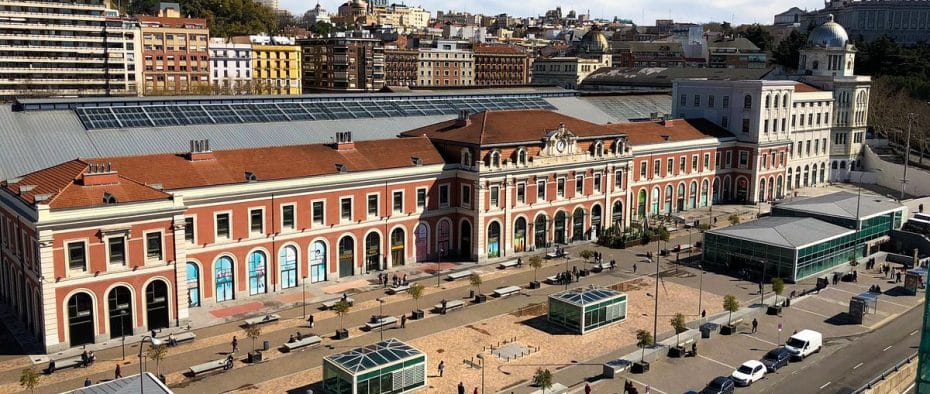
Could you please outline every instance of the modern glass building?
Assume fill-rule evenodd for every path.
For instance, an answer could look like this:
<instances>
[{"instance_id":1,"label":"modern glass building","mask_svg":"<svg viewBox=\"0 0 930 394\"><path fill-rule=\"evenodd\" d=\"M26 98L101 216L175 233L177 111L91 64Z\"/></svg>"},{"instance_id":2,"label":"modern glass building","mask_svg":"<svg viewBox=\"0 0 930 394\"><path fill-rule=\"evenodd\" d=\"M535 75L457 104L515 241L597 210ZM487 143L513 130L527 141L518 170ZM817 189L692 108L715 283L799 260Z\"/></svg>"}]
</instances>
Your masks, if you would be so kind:
<instances>
[{"instance_id":1,"label":"modern glass building","mask_svg":"<svg viewBox=\"0 0 930 394\"><path fill-rule=\"evenodd\" d=\"M627 294L604 288L589 287L573 289L558 293L549 296L548 320L552 322L571 329L581 334L625 320L627 311Z\"/></svg>"},{"instance_id":2,"label":"modern glass building","mask_svg":"<svg viewBox=\"0 0 930 394\"><path fill-rule=\"evenodd\" d=\"M859 225L859 237L860 247L857 257L863 257L869 254L867 247L883 237L888 236L890 232L901 228L906 214L906 207L895 200L870 193L859 194L848 192L838 192L825 195L776 204L772 208L772 216L787 217L805 217L814 218L850 229L857 229L857 218Z\"/></svg>"},{"instance_id":3,"label":"modern glass building","mask_svg":"<svg viewBox=\"0 0 930 394\"><path fill-rule=\"evenodd\" d=\"M790 282L794 282L817 275L849 262L857 246L855 230L850 229L812 218L782 217L768 217L750 222L705 232L703 260L705 264L718 267L737 275L749 275L755 281L762 277L770 278L780 277Z\"/></svg>"},{"instance_id":4,"label":"modern glass building","mask_svg":"<svg viewBox=\"0 0 930 394\"><path fill-rule=\"evenodd\" d=\"M389 394L414 392L427 386L426 368L427 362L425 354L395 338L323 358L323 394Z\"/></svg>"},{"instance_id":5,"label":"modern glass building","mask_svg":"<svg viewBox=\"0 0 930 394\"><path fill-rule=\"evenodd\" d=\"M916 383L916 393L930 393L930 291L925 291L925 301L923 306L924 310L921 335L921 339L918 350L918 367Z\"/></svg>"}]
</instances>

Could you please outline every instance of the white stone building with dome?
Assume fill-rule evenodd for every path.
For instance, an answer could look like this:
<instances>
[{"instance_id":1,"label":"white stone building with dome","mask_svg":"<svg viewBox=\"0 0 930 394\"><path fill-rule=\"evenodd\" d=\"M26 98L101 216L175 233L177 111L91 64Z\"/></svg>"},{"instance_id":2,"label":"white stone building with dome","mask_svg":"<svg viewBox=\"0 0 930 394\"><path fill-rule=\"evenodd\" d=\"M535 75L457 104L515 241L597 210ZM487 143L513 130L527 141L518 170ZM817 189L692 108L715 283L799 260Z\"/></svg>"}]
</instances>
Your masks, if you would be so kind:
<instances>
[{"instance_id":1,"label":"white stone building with dome","mask_svg":"<svg viewBox=\"0 0 930 394\"><path fill-rule=\"evenodd\" d=\"M610 43L600 28L595 25L577 42L572 50L572 56L560 56L536 59L533 64L533 70L532 83L538 85L552 85L575 90L582 81L601 67L612 68L612 59Z\"/></svg>"},{"instance_id":2,"label":"white stone building with dome","mask_svg":"<svg viewBox=\"0 0 930 394\"><path fill-rule=\"evenodd\" d=\"M868 76L857 76L854 72L855 49L842 26L831 20L811 31L807 45L801 50L799 74L778 80L679 79L673 85L672 115L681 118L704 118L730 131L749 154L735 165L753 170L754 185L748 185L748 202L770 201L782 198L798 188L823 186L835 181L857 181L850 178L850 171L859 169L868 118L868 103L871 80Z\"/></svg>"}]
</instances>

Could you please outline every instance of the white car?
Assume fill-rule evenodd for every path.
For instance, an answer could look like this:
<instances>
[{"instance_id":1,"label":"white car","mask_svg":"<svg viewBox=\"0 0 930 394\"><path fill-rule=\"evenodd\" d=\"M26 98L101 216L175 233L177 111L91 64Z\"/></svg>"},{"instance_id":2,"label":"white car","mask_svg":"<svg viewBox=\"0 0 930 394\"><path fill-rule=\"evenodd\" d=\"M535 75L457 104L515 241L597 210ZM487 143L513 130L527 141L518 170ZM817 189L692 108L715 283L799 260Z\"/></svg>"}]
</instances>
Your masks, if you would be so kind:
<instances>
[{"instance_id":1,"label":"white car","mask_svg":"<svg viewBox=\"0 0 930 394\"><path fill-rule=\"evenodd\" d=\"M731 379L739 386L749 386L754 382L763 378L766 372L766 367L760 362L756 360L751 360L745 362L731 374Z\"/></svg>"}]
</instances>

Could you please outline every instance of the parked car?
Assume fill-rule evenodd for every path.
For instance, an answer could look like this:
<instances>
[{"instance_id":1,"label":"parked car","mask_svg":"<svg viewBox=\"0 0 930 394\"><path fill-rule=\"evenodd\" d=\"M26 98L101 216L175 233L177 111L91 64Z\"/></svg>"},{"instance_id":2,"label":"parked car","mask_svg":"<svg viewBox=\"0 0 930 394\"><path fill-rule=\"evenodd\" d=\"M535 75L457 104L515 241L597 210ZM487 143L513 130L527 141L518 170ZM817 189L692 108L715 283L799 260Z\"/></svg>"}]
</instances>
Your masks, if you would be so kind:
<instances>
[{"instance_id":1,"label":"parked car","mask_svg":"<svg viewBox=\"0 0 930 394\"><path fill-rule=\"evenodd\" d=\"M776 372L780 368L789 364L789 361L791 357L791 353L784 347L778 347L766 353L760 361L766 368L768 372Z\"/></svg>"},{"instance_id":2,"label":"parked car","mask_svg":"<svg viewBox=\"0 0 930 394\"><path fill-rule=\"evenodd\" d=\"M754 382L762 379L766 372L766 367L760 362L756 360L750 360L745 362L731 374L731 378L737 386L749 386Z\"/></svg>"},{"instance_id":3,"label":"parked car","mask_svg":"<svg viewBox=\"0 0 930 394\"><path fill-rule=\"evenodd\" d=\"M718 376L709 382L705 388L699 394L732 394L735 389L735 385L733 381L730 377L724 376Z\"/></svg>"},{"instance_id":4,"label":"parked car","mask_svg":"<svg viewBox=\"0 0 930 394\"><path fill-rule=\"evenodd\" d=\"M792 354L792 358L797 359L803 359L811 354L820 352L822 345L822 334L812 330L805 329L792 335L786 342L786 349Z\"/></svg>"}]
</instances>

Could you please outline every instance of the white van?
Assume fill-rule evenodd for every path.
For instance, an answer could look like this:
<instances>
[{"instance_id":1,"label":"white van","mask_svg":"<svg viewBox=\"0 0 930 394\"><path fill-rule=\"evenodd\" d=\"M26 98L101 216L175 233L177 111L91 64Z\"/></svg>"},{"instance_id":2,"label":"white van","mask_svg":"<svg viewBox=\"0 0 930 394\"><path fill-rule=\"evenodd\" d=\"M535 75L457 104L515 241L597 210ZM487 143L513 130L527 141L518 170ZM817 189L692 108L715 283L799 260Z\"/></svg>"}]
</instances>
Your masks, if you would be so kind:
<instances>
[{"instance_id":1,"label":"white van","mask_svg":"<svg viewBox=\"0 0 930 394\"><path fill-rule=\"evenodd\" d=\"M786 348L794 359L803 359L811 354L820 352L822 345L822 334L812 330L805 329L789 337L786 343Z\"/></svg>"}]
</instances>

